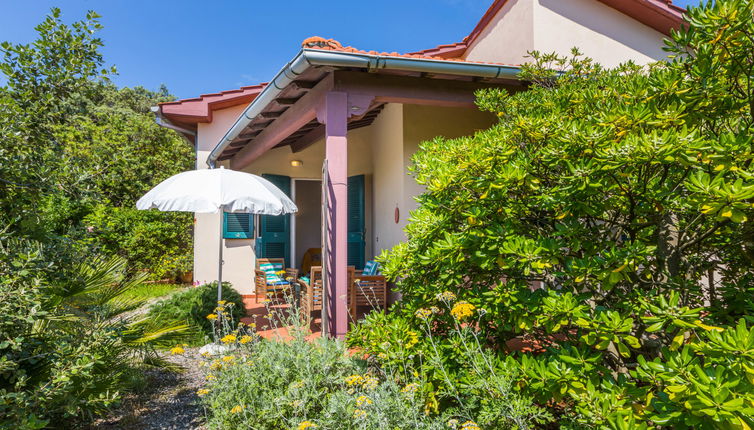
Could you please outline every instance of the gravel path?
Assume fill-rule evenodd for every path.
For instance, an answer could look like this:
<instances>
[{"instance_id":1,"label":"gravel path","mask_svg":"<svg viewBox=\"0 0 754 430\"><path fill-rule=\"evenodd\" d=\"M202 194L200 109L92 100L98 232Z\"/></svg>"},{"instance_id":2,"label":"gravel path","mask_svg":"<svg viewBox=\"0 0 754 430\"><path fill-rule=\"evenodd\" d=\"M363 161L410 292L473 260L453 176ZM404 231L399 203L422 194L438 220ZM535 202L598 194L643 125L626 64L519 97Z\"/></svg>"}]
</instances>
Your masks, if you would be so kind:
<instances>
[{"instance_id":1,"label":"gravel path","mask_svg":"<svg viewBox=\"0 0 754 430\"><path fill-rule=\"evenodd\" d=\"M162 370L152 370L147 372L147 386L143 392L128 395L123 401L122 405L109 416L94 423L93 429L113 430L118 429L134 429L199 430L204 429L204 413L196 393L204 381L203 374L198 367L199 359L198 348L187 348L183 355L168 355L166 359L186 369L179 373Z\"/></svg>"}]
</instances>

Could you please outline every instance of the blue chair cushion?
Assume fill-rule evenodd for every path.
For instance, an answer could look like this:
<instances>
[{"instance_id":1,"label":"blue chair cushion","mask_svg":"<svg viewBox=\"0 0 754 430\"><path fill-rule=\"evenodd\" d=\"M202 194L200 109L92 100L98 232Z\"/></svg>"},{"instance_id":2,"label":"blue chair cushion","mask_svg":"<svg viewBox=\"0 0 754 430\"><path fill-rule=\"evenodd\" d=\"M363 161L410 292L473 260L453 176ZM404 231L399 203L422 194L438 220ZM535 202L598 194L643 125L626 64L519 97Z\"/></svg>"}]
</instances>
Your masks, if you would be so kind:
<instances>
[{"instance_id":1,"label":"blue chair cushion","mask_svg":"<svg viewBox=\"0 0 754 430\"><path fill-rule=\"evenodd\" d=\"M380 265L377 261L371 260L366 263L362 272L364 276L375 276L379 274L380 270Z\"/></svg>"},{"instance_id":2,"label":"blue chair cushion","mask_svg":"<svg viewBox=\"0 0 754 430\"><path fill-rule=\"evenodd\" d=\"M264 271L266 276L266 280L268 285L276 286L289 285L289 282L281 278L277 273L278 272L284 269L282 264L278 263L265 263L260 265L260 270Z\"/></svg>"}]
</instances>

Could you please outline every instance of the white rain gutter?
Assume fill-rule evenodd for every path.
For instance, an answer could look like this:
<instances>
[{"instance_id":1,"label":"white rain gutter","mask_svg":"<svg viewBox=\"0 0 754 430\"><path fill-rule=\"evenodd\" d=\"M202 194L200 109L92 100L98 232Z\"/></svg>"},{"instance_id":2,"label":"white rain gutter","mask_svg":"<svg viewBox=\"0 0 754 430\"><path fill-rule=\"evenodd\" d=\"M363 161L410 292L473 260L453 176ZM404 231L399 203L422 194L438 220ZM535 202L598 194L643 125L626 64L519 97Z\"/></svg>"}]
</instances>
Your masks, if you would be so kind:
<instances>
[{"instance_id":1,"label":"white rain gutter","mask_svg":"<svg viewBox=\"0 0 754 430\"><path fill-rule=\"evenodd\" d=\"M166 128L171 129L178 132L182 134L193 136L196 141L196 131L177 126L173 124L166 118L162 114L160 110L159 106L154 106L150 108L155 116L155 121L157 125Z\"/></svg>"},{"instance_id":2,"label":"white rain gutter","mask_svg":"<svg viewBox=\"0 0 754 430\"><path fill-rule=\"evenodd\" d=\"M213 169L218 158L225 149L285 88L310 67L317 66L359 68L374 71L382 69L489 78L500 78L517 79L521 68L514 66L468 63L466 62L380 55L311 49L303 49L294 59L285 66L243 112L209 155L206 163Z\"/></svg>"}]
</instances>

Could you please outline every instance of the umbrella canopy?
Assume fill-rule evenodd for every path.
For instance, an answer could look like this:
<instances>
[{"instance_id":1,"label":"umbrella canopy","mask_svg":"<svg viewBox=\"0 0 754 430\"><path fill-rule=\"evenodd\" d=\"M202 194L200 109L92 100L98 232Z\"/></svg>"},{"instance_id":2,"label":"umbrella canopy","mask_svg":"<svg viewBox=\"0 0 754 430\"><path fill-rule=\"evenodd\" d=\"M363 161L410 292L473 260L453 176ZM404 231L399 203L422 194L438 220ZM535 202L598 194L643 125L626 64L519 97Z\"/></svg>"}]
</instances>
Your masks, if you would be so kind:
<instances>
[{"instance_id":1,"label":"umbrella canopy","mask_svg":"<svg viewBox=\"0 0 754 430\"><path fill-rule=\"evenodd\" d=\"M136 206L139 210L157 209L163 211L179 211L201 213L232 212L272 215L281 215L297 212L297 206L283 192L270 182L263 178L252 174L221 168L217 169L207 169L182 172L167 179L159 184L137 201ZM223 229L223 221L221 216L219 228L218 301L222 299Z\"/></svg>"},{"instance_id":2,"label":"umbrella canopy","mask_svg":"<svg viewBox=\"0 0 754 430\"><path fill-rule=\"evenodd\" d=\"M203 213L214 213L222 209L228 212L234 212L273 215L279 215L297 212L297 207L283 192L270 182L260 176L222 168L182 172L169 178L159 184L137 201L136 207L143 210L155 208L162 211L179 211Z\"/></svg>"}]
</instances>

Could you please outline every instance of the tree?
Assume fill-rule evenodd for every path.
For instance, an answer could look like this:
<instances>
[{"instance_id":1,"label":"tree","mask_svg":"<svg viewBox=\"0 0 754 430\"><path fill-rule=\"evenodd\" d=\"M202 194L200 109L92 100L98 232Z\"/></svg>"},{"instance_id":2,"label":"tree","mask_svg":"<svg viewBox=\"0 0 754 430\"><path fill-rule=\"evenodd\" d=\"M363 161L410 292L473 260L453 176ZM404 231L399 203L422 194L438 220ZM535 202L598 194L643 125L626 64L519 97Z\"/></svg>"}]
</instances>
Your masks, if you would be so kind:
<instances>
[{"instance_id":1,"label":"tree","mask_svg":"<svg viewBox=\"0 0 754 430\"><path fill-rule=\"evenodd\" d=\"M438 303L437 294L448 290L477 310L478 335L497 350L505 350L507 341L517 336L542 355L507 355L521 370L520 386L542 403L550 403L565 422L630 428L651 425L746 428L754 424L752 372L754 364L754 330L747 327L754 309L752 274L754 197L752 127L754 116L754 29L751 0L726 0L688 11L688 27L674 34L667 47L674 57L645 69L631 64L607 71L577 55L570 59L534 53L536 63L525 68L522 78L532 82L531 90L510 95L498 89L479 92L479 107L497 113L500 123L469 138L425 142L414 158L413 173L426 189L406 231L408 239L385 256L386 270L397 282L404 299L397 308L403 319ZM433 330L442 335L459 320L451 312L435 315ZM447 338L443 346L452 362L455 341Z\"/></svg>"},{"instance_id":2,"label":"tree","mask_svg":"<svg viewBox=\"0 0 754 430\"><path fill-rule=\"evenodd\" d=\"M18 235L46 242L63 241L68 247L72 241L96 251L129 258L131 269L155 269L156 277L188 269L191 216L186 214L160 214L136 215L134 205L136 200L153 186L173 174L193 168L193 150L174 132L160 127L154 122L149 107L172 98L164 87L155 93L140 87L119 89L108 81L116 69L105 66L100 51L103 42L95 36L100 27L97 13L89 12L85 20L66 25L61 21L59 8L54 10L37 28L38 39L29 45L3 43L0 70L7 76L7 85L0 88L0 160L0 221ZM112 225L111 218L137 220L119 228L115 244L111 233L97 228ZM150 256L138 255L133 246L150 246ZM149 231L151 241L135 240L140 231ZM168 261L182 261L180 266L169 267Z\"/></svg>"}]
</instances>

